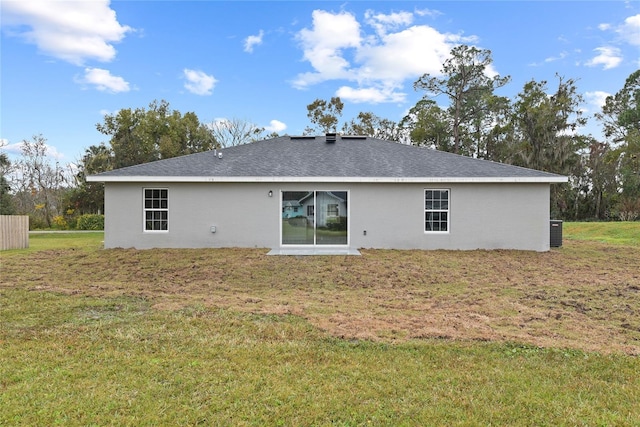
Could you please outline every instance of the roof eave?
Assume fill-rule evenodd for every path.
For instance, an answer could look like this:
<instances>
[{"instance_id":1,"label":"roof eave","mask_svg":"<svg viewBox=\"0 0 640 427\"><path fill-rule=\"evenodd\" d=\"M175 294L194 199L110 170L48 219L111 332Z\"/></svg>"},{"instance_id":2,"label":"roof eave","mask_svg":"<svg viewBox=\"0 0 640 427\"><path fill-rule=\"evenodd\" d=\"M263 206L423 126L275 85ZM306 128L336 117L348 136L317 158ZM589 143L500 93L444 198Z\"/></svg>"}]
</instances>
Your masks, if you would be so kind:
<instances>
[{"instance_id":1,"label":"roof eave","mask_svg":"<svg viewBox=\"0 0 640 427\"><path fill-rule=\"evenodd\" d=\"M563 183L568 181L568 177L559 175L526 177L320 177L270 176L242 176L238 177L228 176L108 176L93 175L85 177L88 182L117 182L121 183L128 182L160 182L167 183L171 182L180 183L213 183L217 182L232 183L267 183L290 182L315 183L321 182L374 183Z\"/></svg>"}]
</instances>

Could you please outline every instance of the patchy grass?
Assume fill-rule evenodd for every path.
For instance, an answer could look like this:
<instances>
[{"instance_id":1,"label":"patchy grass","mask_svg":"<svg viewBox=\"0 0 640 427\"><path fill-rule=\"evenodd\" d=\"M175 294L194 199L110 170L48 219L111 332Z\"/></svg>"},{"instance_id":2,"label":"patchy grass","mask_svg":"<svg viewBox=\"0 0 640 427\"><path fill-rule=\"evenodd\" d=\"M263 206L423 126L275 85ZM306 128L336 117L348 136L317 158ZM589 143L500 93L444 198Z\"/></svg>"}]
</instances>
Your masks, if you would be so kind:
<instances>
[{"instance_id":1,"label":"patchy grass","mask_svg":"<svg viewBox=\"0 0 640 427\"><path fill-rule=\"evenodd\" d=\"M169 250L101 250L102 233L51 236L33 235L29 250L0 252L0 425L206 424L217 425L635 425L640 417L640 279L638 246L577 240L565 233L564 247L545 253L514 251L363 251L363 257L268 257L265 250L243 249Z\"/></svg>"},{"instance_id":2,"label":"patchy grass","mask_svg":"<svg viewBox=\"0 0 640 427\"><path fill-rule=\"evenodd\" d=\"M640 248L567 240L562 248L544 253L516 251L421 251L365 250L362 257L271 257L260 249L140 250L126 249L98 250L91 241L86 248L36 250L26 254L2 254L2 286L96 297L133 296L146 298L154 309L174 310L195 305L258 314L297 315L334 337L385 342L400 342L423 338L446 338L460 340L487 340L501 342L521 342L536 346L577 348L588 351L640 353L640 273L637 269Z\"/></svg>"}]
</instances>

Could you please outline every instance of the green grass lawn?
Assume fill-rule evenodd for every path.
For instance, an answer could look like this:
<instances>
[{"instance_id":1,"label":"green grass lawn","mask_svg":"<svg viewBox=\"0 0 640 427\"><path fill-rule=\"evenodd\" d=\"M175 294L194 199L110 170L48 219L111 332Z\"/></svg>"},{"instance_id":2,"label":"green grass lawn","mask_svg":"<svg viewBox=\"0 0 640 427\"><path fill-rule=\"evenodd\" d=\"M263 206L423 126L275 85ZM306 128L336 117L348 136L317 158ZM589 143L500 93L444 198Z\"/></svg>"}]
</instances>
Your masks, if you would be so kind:
<instances>
[{"instance_id":1,"label":"green grass lawn","mask_svg":"<svg viewBox=\"0 0 640 427\"><path fill-rule=\"evenodd\" d=\"M537 345L499 337L526 328L544 337L565 336L575 343L613 334L640 347L640 277L632 272L625 275L640 253L632 236L638 236L640 223L606 223L600 230L587 223L564 223L565 246L544 254L515 251L433 251L365 251L362 257L266 257L257 250L102 250L103 233L31 234L30 249L0 252L0 425L88 425L357 426L494 425L525 426L595 425L637 426L640 419L640 362L638 355L617 351L591 351L565 345ZM391 330L380 339L369 340L340 335L341 321L372 326L393 313L413 329L424 327L410 316L427 310L416 304L422 299L435 311L439 304L452 304L443 325L455 323L466 307L476 324L496 314L491 338L466 338L448 334L404 338ZM333 331L322 322L338 324ZM380 303L373 297L383 291Z\"/></svg>"},{"instance_id":2,"label":"green grass lawn","mask_svg":"<svg viewBox=\"0 0 640 427\"><path fill-rule=\"evenodd\" d=\"M637 357L588 353L581 351L484 342L454 342L446 340L424 340L397 345L336 339L325 335L299 317L247 314L230 311L191 307L173 312L153 310L148 301L134 297L91 298L4 288L0 296L2 307L0 386L0 425L288 425L422 425L636 425L640 415L639 363Z\"/></svg>"},{"instance_id":3,"label":"green grass lawn","mask_svg":"<svg viewBox=\"0 0 640 427\"><path fill-rule=\"evenodd\" d=\"M23 254L36 251L55 249L80 249L93 250L101 248L104 240L104 231L91 231L89 232L46 232L30 233L29 238L29 248L21 250L15 250L9 251L6 253L12 255L19 254Z\"/></svg>"},{"instance_id":4,"label":"green grass lawn","mask_svg":"<svg viewBox=\"0 0 640 427\"><path fill-rule=\"evenodd\" d=\"M587 241L596 241L619 245L640 246L640 220L633 222L565 222L563 225L563 237L571 239Z\"/></svg>"}]
</instances>

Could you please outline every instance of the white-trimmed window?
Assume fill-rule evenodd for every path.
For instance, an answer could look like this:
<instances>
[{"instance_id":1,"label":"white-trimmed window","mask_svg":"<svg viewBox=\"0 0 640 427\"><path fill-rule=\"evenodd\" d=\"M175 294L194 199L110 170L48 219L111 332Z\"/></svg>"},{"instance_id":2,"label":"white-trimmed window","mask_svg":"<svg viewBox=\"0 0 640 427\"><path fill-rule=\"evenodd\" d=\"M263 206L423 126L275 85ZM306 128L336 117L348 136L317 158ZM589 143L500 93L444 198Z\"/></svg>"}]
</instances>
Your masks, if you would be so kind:
<instances>
[{"instance_id":1,"label":"white-trimmed window","mask_svg":"<svg viewBox=\"0 0 640 427\"><path fill-rule=\"evenodd\" d=\"M425 189L425 232L437 232L444 233L449 232L449 225L450 189Z\"/></svg>"},{"instance_id":2,"label":"white-trimmed window","mask_svg":"<svg viewBox=\"0 0 640 427\"><path fill-rule=\"evenodd\" d=\"M162 188L144 188L144 231L168 231L168 189Z\"/></svg>"}]
</instances>

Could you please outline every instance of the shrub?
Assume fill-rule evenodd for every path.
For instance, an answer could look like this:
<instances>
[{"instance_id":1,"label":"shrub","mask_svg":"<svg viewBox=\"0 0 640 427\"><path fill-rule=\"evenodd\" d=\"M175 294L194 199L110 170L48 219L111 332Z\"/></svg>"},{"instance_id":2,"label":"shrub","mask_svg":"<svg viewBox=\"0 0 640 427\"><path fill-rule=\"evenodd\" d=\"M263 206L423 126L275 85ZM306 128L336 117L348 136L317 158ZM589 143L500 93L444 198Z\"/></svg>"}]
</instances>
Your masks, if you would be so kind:
<instances>
[{"instance_id":1,"label":"shrub","mask_svg":"<svg viewBox=\"0 0 640 427\"><path fill-rule=\"evenodd\" d=\"M287 221L291 226L298 227L302 227L307 225L307 219L305 216L299 215L298 216L289 218Z\"/></svg>"},{"instance_id":2,"label":"shrub","mask_svg":"<svg viewBox=\"0 0 640 427\"><path fill-rule=\"evenodd\" d=\"M34 230L45 229L49 228L45 220L39 214L38 216L31 214L29 214L29 230Z\"/></svg>"},{"instance_id":3,"label":"shrub","mask_svg":"<svg viewBox=\"0 0 640 427\"><path fill-rule=\"evenodd\" d=\"M104 230L104 215L96 214L85 214L78 217L77 224L77 230Z\"/></svg>"},{"instance_id":4,"label":"shrub","mask_svg":"<svg viewBox=\"0 0 640 427\"><path fill-rule=\"evenodd\" d=\"M617 215L621 221L633 221L640 216L640 198L624 197L617 205Z\"/></svg>"},{"instance_id":5,"label":"shrub","mask_svg":"<svg viewBox=\"0 0 640 427\"><path fill-rule=\"evenodd\" d=\"M70 230L73 230L77 229L77 224L78 216L70 216L72 217L67 217L66 220L68 227L66 227Z\"/></svg>"},{"instance_id":6,"label":"shrub","mask_svg":"<svg viewBox=\"0 0 640 427\"><path fill-rule=\"evenodd\" d=\"M60 215L58 215L53 217L52 222L54 228L64 230L68 228L68 224L64 217Z\"/></svg>"},{"instance_id":7,"label":"shrub","mask_svg":"<svg viewBox=\"0 0 640 427\"><path fill-rule=\"evenodd\" d=\"M347 219L348 218L340 216L342 217L332 218L328 220L327 221L327 227L329 230L336 231L346 231L347 229Z\"/></svg>"}]
</instances>

